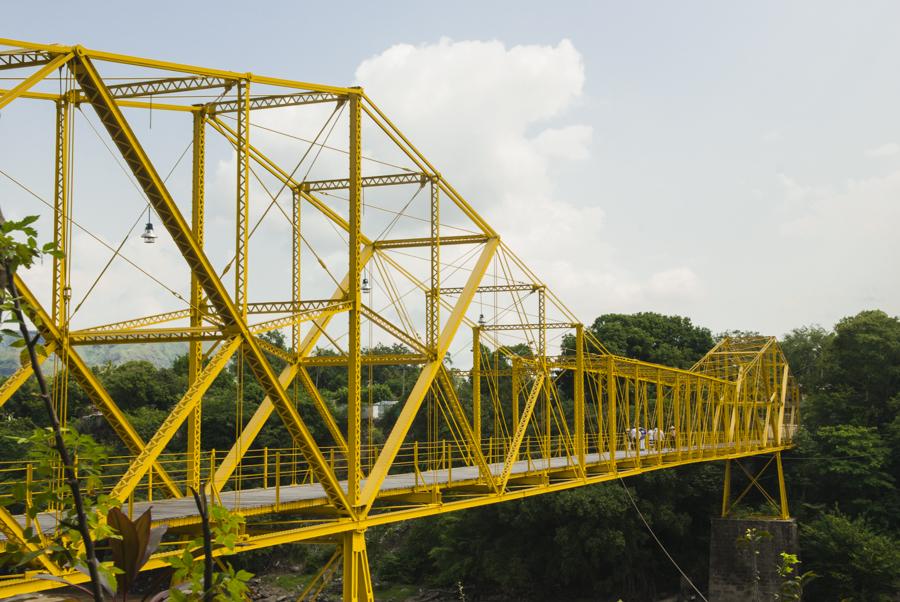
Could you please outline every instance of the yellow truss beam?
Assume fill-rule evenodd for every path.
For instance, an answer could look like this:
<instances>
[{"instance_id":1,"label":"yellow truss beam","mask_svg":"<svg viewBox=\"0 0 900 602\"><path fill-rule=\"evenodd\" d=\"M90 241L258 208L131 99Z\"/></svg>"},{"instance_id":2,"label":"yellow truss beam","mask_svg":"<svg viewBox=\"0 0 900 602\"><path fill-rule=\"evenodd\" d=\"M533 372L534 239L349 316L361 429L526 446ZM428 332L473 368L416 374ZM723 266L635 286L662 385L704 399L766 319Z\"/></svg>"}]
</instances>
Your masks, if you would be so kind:
<instances>
[{"instance_id":1,"label":"yellow truss beam","mask_svg":"<svg viewBox=\"0 0 900 602\"><path fill-rule=\"evenodd\" d=\"M73 56L70 52L58 56L35 72L16 86L10 90L5 92L0 95L0 109L2 109L42 80L49 74L66 64Z\"/></svg>"},{"instance_id":2,"label":"yellow truss beam","mask_svg":"<svg viewBox=\"0 0 900 602\"><path fill-rule=\"evenodd\" d=\"M513 466L518 460L520 448L533 413L538 398L543 388L545 377L544 373L540 373L535 380L526 402L509 447L503 468L497 482L497 487L501 492L505 492Z\"/></svg>"},{"instance_id":3,"label":"yellow truss beam","mask_svg":"<svg viewBox=\"0 0 900 602\"><path fill-rule=\"evenodd\" d=\"M165 420L138 456L134 459L125 473L110 493L110 497L123 501L127 499L178 430L202 399L203 395L241 344L240 338L236 337L220 347L190 386L182 398L169 412Z\"/></svg>"},{"instance_id":4,"label":"yellow truss beam","mask_svg":"<svg viewBox=\"0 0 900 602\"><path fill-rule=\"evenodd\" d=\"M37 552L39 548L27 542L24 530L17 520L13 517L5 507L0 506L0 530L8 541L14 541L23 546L30 552ZM58 575L64 572L43 553L37 556L36 559L51 575ZM4 544L0 541L0 550Z\"/></svg>"},{"instance_id":5,"label":"yellow truss beam","mask_svg":"<svg viewBox=\"0 0 900 602\"><path fill-rule=\"evenodd\" d=\"M313 91L331 92L337 94L349 94L354 89L322 85L282 78L271 77L248 73L242 73L224 70L200 67L181 63L171 62L87 49L80 46L70 46L38 44L6 38L0 38L0 46L6 46L47 52L55 56L64 53L74 53L102 61L173 72L188 73L194 75L232 80L247 80L253 83Z\"/></svg>"},{"instance_id":6,"label":"yellow truss beam","mask_svg":"<svg viewBox=\"0 0 900 602\"><path fill-rule=\"evenodd\" d=\"M0 386L0 409L10 398L28 379L33 373L32 367L30 362L22 365L12 374L7 377ZM56 348L56 344L51 342L45 345L46 356L42 355L38 355L38 360L42 365L50 354L55 352Z\"/></svg>"},{"instance_id":7,"label":"yellow truss beam","mask_svg":"<svg viewBox=\"0 0 900 602\"><path fill-rule=\"evenodd\" d=\"M141 452L145 446L144 442L125 415L77 352L71 347L62 345L63 336L52 322L50 317L18 274L15 277L15 284L22 298L25 311L36 325L45 340L55 345L57 349L64 349L63 358L79 385L90 398L131 452L136 454ZM180 496L179 488L161 465L154 464L153 469L160 477L163 486L173 495Z\"/></svg>"},{"instance_id":8,"label":"yellow truss beam","mask_svg":"<svg viewBox=\"0 0 900 602\"><path fill-rule=\"evenodd\" d=\"M459 427L469 451L479 469L482 477L490 489L497 493L498 488L481 448L481 442L477 440L456 393L452 380L445 366L441 365L438 371L438 382L444 392L445 398Z\"/></svg>"},{"instance_id":9,"label":"yellow truss beam","mask_svg":"<svg viewBox=\"0 0 900 602\"><path fill-rule=\"evenodd\" d=\"M487 242L469 276L464 289L446 322L438 340L435 360L424 366L405 403L361 491L361 500L364 506L362 514L366 514L374 502L381 485L389 470L432 382L474 296L475 292L489 265L499 244L499 239L494 238Z\"/></svg>"},{"instance_id":10,"label":"yellow truss beam","mask_svg":"<svg viewBox=\"0 0 900 602\"><path fill-rule=\"evenodd\" d=\"M82 50L78 50L73 69L76 79L160 218L184 258L199 281L209 301L219 314L240 336L246 346L248 364L262 387L275 403L275 407L304 456L309 462L318 481L338 508L348 508L346 497L333 472L318 448L308 428L291 402L235 304L230 297L203 250L198 244L161 178L150 161L96 70L91 60Z\"/></svg>"},{"instance_id":11,"label":"yellow truss beam","mask_svg":"<svg viewBox=\"0 0 900 602\"><path fill-rule=\"evenodd\" d=\"M232 447L216 471L212 485L218 490L225 484L271 415L275 407L271 398L267 395L257 408L250 420L246 423L241 435ZM313 320L313 327L302 342L297 353L298 359L308 357L335 314L325 314ZM287 366L283 369L278 378L283 387L287 387L297 375L300 365L295 363ZM332 294L331 300L340 300L344 298L349 279L347 274ZM374 250L368 245L361 250L360 262L364 266L371 258Z\"/></svg>"}]
</instances>

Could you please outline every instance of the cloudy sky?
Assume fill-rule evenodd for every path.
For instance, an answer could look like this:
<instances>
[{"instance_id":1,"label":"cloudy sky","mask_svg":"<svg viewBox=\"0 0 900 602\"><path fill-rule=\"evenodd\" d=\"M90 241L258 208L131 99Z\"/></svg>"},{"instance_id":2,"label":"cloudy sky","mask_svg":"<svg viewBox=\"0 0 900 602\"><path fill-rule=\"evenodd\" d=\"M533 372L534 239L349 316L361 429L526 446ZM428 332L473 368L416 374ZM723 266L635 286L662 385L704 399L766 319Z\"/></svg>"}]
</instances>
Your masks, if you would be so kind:
<instances>
[{"instance_id":1,"label":"cloudy sky","mask_svg":"<svg viewBox=\"0 0 900 602\"><path fill-rule=\"evenodd\" d=\"M587 322L602 313L650 310L685 315L714 330L744 329L779 335L804 323L828 324L869 307L900 314L900 39L900 4L892 2L619 3L587 2L428 2L328 3L170 2L163 0L131 9L73 9L69 3L47 1L39 16L20 2L5 8L1 36L42 42L77 43L99 49L325 83L361 85L547 283Z\"/></svg>"}]
</instances>

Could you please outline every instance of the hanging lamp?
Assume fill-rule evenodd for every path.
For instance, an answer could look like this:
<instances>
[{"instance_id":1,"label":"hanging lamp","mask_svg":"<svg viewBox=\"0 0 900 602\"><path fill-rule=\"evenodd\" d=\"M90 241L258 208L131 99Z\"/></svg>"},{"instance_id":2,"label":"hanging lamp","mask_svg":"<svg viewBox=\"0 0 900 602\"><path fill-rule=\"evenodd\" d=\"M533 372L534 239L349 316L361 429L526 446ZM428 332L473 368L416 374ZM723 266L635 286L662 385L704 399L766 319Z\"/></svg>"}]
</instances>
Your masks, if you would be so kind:
<instances>
[{"instance_id":1,"label":"hanging lamp","mask_svg":"<svg viewBox=\"0 0 900 602\"><path fill-rule=\"evenodd\" d=\"M150 218L150 209L148 206L147 215L147 221L144 232L141 235L141 237L146 244L152 244L156 242L157 236L154 230L153 225Z\"/></svg>"}]
</instances>

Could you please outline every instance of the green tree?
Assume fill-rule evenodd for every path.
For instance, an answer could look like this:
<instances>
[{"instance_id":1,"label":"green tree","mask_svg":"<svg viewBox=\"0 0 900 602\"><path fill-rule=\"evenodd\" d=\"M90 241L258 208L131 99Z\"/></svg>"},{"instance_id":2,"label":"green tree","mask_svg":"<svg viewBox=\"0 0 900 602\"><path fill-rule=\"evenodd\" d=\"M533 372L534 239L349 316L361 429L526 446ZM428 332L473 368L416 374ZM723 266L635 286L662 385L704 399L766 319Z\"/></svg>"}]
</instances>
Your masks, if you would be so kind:
<instances>
[{"instance_id":1,"label":"green tree","mask_svg":"<svg viewBox=\"0 0 900 602\"><path fill-rule=\"evenodd\" d=\"M689 368L712 348L714 343L710 330L706 328L695 326L689 318L678 316L667 316L652 312L642 312L630 315L622 314L606 314L598 317L590 327L593 333L612 353L645 361L682 368Z\"/></svg>"},{"instance_id":2,"label":"green tree","mask_svg":"<svg viewBox=\"0 0 900 602\"><path fill-rule=\"evenodd\" d=\"M896 537L876 532L864 519L853 519L839 513L825 514L814 520L801 526L801 545L808 566L814 566L819 577L807 587L808 599L845 599L863 601L893 600L900 589L900 548Z\"/></svg>"},{"instance_id":3,"label":"green tree","mask_svg":"<svg viewBox=\"0 0 900 602\"><path fill-rule=\"evenodd\" d=\"M824 375L820 359L825 349L830 343L833 335L818 325L812 325L793 329L780 340L781 347L787 359L792 373L804 389L811 389L822 380Z\"/></svg>"},{"instance_id":4,"label":"green tree","mask_svg":"<svg viewBox=\"0 0 900 602\"><path fill-rule=\"evenodd\" d=\"M821 386L824 393L840 394L839 403L822 404L827 413L819 412L813 416L821 424L845 423L865 426L882 427L892 421L895 416L888 401L900 391L900 320L881 311L863 311L855 316L843 319L835 327L834 337L824 349L821 360L824 376Z\"/></svg>"},{"instance_id":5,"label":"green tree","mask_svg":"<svg viewBox=\"0 0 900 602\"><path fill-rule=\"evenodd\" d=\"M803 462L799 481L807 488L806 503L817 503L824 507L829 507L836 503L844 510L855 516L865 515L883 525L891 523L891 515L896 513L896 492L894 478L887 471L891 450L884 439L875 429L850 425L822 426L811 436L807 435L802 438L798 454L815 460Z\"/></svg>"}]
</instances>

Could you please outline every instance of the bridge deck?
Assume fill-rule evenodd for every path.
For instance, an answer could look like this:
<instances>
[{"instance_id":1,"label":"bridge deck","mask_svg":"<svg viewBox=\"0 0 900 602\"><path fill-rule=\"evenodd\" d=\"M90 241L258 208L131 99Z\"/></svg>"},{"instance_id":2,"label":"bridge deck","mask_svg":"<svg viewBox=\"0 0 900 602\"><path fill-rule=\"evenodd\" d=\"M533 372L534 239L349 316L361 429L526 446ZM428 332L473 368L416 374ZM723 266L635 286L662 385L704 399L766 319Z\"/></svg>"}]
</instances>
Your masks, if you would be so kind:
<instances>
[{"instance_id":1,"label":"bridge deck","mask_svg":"<svg viewBox=\"0 0 900 602\"><path fill-rule=\"evenodd\" d=\"M219 494L221 504L246 516L282 511L293 511L328 506L329 502L321 485L317 483L275 486L247 489L240 491L224 491ZM391 474L386 477L380 490L379 499L406 493L430 491L437 487L443 490L474 485L479 482L479 471L477 466L468 465L436 470ZM152 506L153 524L166 524L171 527L199 523L198 513L192 497L159 499L134 503L133 513L136 517ZM737 453L739 449L729 444L716 444L686 448L643 449L639 451L642 462L668 464L677 461L678 454L695 456L695 461L719 459L731 453ZM512 467L510 481L513 486L517 477L556 473L575 468L572 457L566 456L517 461ZM596 475L609 466L609 453L595 453L585 456L585 467ZM43 513L37 517L44 533L53 532L57 522L57 514ZM616 463L631 462L636 459L635 450L621 450L616 452ZM489 463L492 475L500 476L504 463ZM24 526L26 517L20 515L15 518ZM340 481L346 493L347 481ZM753 453L765 453L764 449L756 449ZM711 450L716 453L707 456Z\"/></svg>"}]
</instances>

